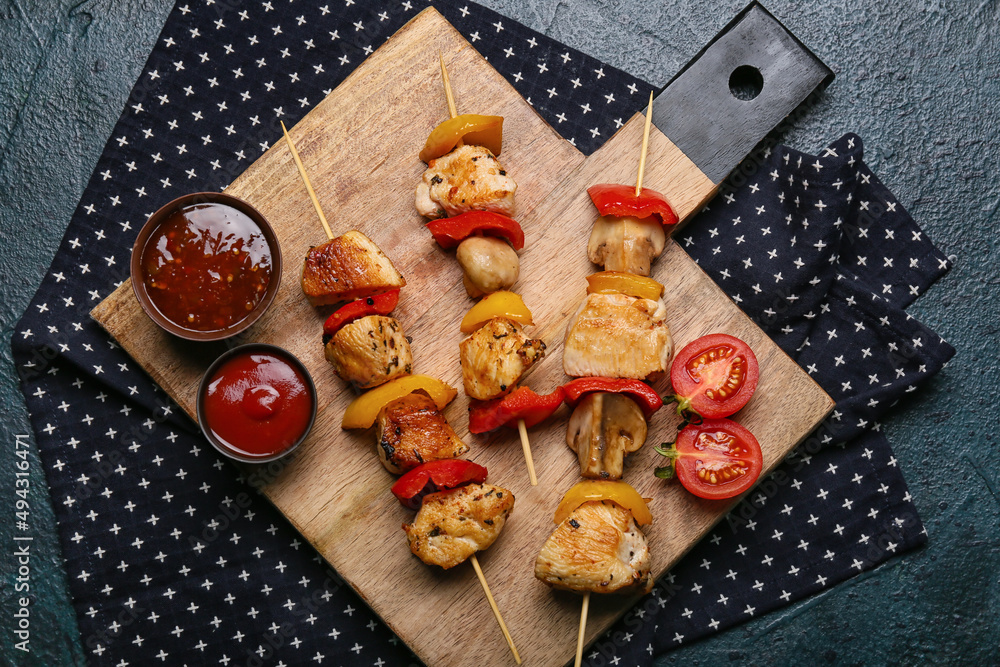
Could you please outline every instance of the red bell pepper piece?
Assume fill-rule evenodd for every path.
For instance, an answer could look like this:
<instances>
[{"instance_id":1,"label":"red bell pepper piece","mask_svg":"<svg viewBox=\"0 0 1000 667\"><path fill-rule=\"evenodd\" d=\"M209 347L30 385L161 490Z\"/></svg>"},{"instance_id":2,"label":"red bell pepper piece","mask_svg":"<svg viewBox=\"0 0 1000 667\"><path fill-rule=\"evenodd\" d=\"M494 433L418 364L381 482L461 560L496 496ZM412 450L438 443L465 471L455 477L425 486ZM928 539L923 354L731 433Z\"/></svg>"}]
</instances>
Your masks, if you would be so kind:
<instances>
[{"instance_id":1,"label":"red bell pepper piece","mask_svg":"<svg viewBox=\"0 0 1000 667\"><path fill-rule=\"evenodd\" d=\"M521 387L506 396L486 401L470 400L469 430L473 433L485 433L501 426L516 427L518 420L524 420L526 426L531 427L543 421L553 414L565 400L566 395L563 387L559 387L552 393L545 395L538 395L529 388Z\"/></svg>"},{"instance_id":2,"label":"red bell pepper piece","mask_svg":"<svg viewBox=\"0 0 1000 667\"><path fill-rule=\"evenodd\" d=\"M497 213L486 211L470 211L453 217L435 219L426 225L441 248L450 249L456 247L464 239L477 233L504 238L508 241L515 250L521 250L524 245L524 235L520 226L515 220Z\"/></svg>"},{"instance_id":3,"label":"red bell pepper piece","mask_svg":"<svg viewBox=\"0 0 1000 667\"><path fill-rule=\"evenodd\" d=\"M455 459L447 459L427 462L401 476L391 488L392 492L404 506L414 510L419 510L424 496L437 491L451 489L471 483L483 483L486 479L488 471L485 467L470 461Z\"/></svg>"},{"instance_id":4,"label":"red bell pepper piece","mask_svg":"<svg viewBox=\"0 0 1000 667\"><path fill-rule=\"evenodd\" d=\"M324 324L323 332L325 336L332 336L342 327L356 320L369 315L387 315L398 305L400 289L396 289L384 293L356 300L343 306L330 315Z\"/></svg>"},{"instance_id":5,"label":"red bell pepper piece","mask_svg":"<svg viewBox=\"0 0 1000 667\"><path fill-rule=\"evenodd\" d=\"M584 377L572 381L563 386L569 404L574 407L584 395L594 392L605 392L625 394L639 405L647 419L663 405L662 398L648 385L640 380L600 377Z\"/></svg>"},{"instance_id":6,"label":"red bell pepper piece","mask_svg":"<svg viewBox=\"0 0 1000 667\"><path fill-rule=\"evenodd\" d=\"M634 186L619 184L599 184L588 188L588 193L600 215L643 218L655 215L659 217L661 224L668 226L678 223L678 217L663 194L647 188L642 188L640 195L636 196Z\"/></svg>"}]
</instances>

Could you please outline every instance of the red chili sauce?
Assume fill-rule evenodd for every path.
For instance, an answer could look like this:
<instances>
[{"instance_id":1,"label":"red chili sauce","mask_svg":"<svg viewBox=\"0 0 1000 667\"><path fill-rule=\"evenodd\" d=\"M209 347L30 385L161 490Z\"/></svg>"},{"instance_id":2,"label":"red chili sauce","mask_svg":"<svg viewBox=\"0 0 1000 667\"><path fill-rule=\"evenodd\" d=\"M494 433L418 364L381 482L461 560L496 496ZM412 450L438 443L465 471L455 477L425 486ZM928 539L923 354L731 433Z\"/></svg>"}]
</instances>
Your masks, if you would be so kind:
<instances>
[{"instance_id":1,"label":"red chili sauce","mask_svg":"<svg viewBox=\"0 0 1000 667\"><path fill-rule=\"evenodd\" d=\"M194 331L217 331L236 324L246 318L263 297L271 277L271 251L258 225L246 214L228 205L217 203L205 203L183 207L168 217L149 238L143 249L141 261L143 280L152 303L161 314L179 326Z\"/></svg>"},{"instance_id":2,"label":"red chili sauce","mask_svg":"<svg viewBox=\"0 0 1000 667\"><path fill-rule=\"evenodd\" d=\"M299 370L282 356L271 353L250 352L245 354L238 354L221 365L211 378L203 404L205 421L209 430L222 445L237 454L247 457L268 457L276 455L294 445L307 430L312 416L313 397L311 393L309 383Z\"/></svg>"}]
</instances>

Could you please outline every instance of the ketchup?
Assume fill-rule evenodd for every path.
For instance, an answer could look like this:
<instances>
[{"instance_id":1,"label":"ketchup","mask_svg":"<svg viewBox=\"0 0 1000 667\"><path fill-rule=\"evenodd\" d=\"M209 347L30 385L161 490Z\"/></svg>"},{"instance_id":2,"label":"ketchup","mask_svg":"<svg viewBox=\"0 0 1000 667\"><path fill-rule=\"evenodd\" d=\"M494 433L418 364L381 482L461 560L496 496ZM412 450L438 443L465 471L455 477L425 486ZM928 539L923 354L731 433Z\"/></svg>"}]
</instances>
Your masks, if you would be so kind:
<instances>
[{"instance_id":1,"label":"ketchup","mask_svg":"<svg viewBox=\"0 0 1000 667\"><path fill-rule=\"evenodd\" d=\"M236 354L222 363L210 378L203 400L204 426L221 446L242 458L272 458L291 448L309 429L314 415L314 397L311 383L297 366L284 355L277 352L257 349Z\"/></svg>"}]
</instances>

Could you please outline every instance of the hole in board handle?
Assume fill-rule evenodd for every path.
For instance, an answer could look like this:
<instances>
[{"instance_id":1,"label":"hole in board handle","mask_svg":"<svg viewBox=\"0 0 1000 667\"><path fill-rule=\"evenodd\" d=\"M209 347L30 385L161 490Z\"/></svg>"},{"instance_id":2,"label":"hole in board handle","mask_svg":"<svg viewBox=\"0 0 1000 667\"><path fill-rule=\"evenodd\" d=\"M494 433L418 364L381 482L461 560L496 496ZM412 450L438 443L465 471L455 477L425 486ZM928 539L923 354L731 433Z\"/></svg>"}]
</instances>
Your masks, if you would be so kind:
<instances>
[{"instance_id":1,"label":"hole in board handle","mask_svg":"<svg viewBox=\"0 0 1000 667\"><path fill-rule=\"evenodd\" d=\"M758 96L762 90L764 81L760 70L752 66L744 65L736 68L731 74L729 80L729 88L732 95L736 98L743 101L748 101L752 100Z\"/></svg>"}]
</instances>

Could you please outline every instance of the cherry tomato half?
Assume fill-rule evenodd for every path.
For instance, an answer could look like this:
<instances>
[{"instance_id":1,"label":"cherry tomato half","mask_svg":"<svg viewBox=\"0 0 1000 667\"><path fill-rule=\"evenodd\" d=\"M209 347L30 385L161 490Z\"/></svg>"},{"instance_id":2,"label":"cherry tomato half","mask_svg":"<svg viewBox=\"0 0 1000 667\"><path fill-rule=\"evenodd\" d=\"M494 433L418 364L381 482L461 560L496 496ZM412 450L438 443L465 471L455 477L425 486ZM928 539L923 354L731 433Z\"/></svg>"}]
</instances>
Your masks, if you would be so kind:
<instances>
[{"instance_id":1,"label":"cherry tomato half","mask_svg":"<svg viewBox=\"0 0 1000 667\"><path fill-rule=\"evenodd\" d=\"M708 419L697 425L690 424L681 431L675 444L669 450L657 446L656 451L672 459L672 465L655 470L658 477L668 478L675 474L685 488L698 497L709 499L723 499L735 497L753 486L760 474L763 466L762 453L759 443L749 430L737 423L727 419Z\"/></svg>"},{"instance_id":2,"label":"cherry tomato half","mask_svg":"<svg viewBox=\"0 0 1000 667\"><path fill-rule=\"evenodd\" d=\"M671 367L670 376L678 413L683 416L685 411L696 413L701 417L710 419L728 417L744 407L756 390L759 376L758 362L749 345L734 336L719 333L706 335L685 346L676 356Z\"/></svg>"}]
</instances>

